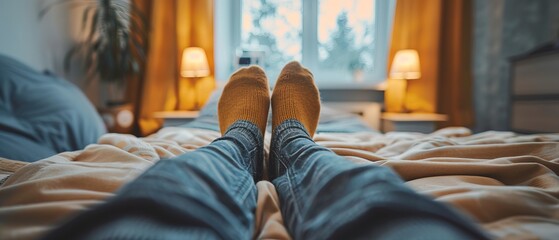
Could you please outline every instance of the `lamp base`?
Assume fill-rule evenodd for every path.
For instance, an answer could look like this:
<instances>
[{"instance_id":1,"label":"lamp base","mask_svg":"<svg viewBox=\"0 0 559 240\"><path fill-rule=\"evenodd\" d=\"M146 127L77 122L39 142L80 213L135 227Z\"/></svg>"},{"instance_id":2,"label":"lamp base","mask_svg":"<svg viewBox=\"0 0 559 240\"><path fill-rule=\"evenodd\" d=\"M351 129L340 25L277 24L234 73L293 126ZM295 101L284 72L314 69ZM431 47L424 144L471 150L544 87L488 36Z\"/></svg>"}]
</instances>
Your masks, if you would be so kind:
<instances>
[{"instance_id":1,"label":"lamp base","mask_svg":"<svg viewBox=\"0 0 559 240\"><path fill-rule=\"evenodd\" d=\"M202 78L200 77L190 77L185 79L188 80L190 86L193 94L193 102L194 106L193 107L188 109L189 110L199 110L200 108L198 98L197 90L196 85L197 87L197 81ZM176 93L177 100L176 103L175 110L186 110L182 108L181 101L182 103L181 96L181 90L182 90L180 82L182 82L180 78L178 82L177 80Z\"/></svg>"},{"instance_id":2,"label":"lamp base","mask_svg":"<svg viewBox=\"0 0 559 240\"><path fill-rule=\"evenodd\" d=\"M408 109L404 106L402 106L402 109L397 113L412 113L412 111Z\"/></svg>"},{"instance_id":3,"label":"lamp base","mask_svg":"<svg viewBox=\"0 0 559 240\"><path fill-rule=\"evenodd\" d=\"M403 97L402 104L401 108L399 112L402 113L409 113L411 112L406 106L408 88L408 84L407 79L404 79L403 82L404 82Z\"/></svg>"},{"instance_id":4,"label":"lamp base","mask_svg":"<svg viewBox=\"0 0 559 240\"><path fill-rule=\"evenodd\" d=\"M192 110L199 110L199 104L197 90L196 85L197 87L197 81L201 78L197 77L192 77L194 78L189 78L190 82L190 86L192 87L193 93L193 103L194 105Z\"/></svg>"}]
</instances>

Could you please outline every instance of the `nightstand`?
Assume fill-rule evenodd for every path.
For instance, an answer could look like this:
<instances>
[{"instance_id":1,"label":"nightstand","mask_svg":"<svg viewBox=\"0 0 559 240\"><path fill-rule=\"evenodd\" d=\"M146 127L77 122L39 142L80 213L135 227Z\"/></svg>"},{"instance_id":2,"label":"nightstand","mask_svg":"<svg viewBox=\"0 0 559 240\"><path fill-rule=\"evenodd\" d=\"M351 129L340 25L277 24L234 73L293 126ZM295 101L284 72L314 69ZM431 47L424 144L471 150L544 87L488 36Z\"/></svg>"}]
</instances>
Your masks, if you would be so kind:
<instances>
[{"instance_id":1,"label":"nightstand","mask_svg":"<svg viewBox=\"0 0 559 240\"><path fill-rule=\"evenodd\" d=\"M176 126L182 125L192 121L199 116L199 111L165 111L161 112L155 112L154 115L155 118L163 119L164 120L163 127Z\"/></svg>"},{"instance_id":2,"label":"nightstand","mask_svg":"<svg viewBox=\"0 0 559 240\"><path fill-rule=\"evenodd\" d=\"M447 116L442 114L426 113L383 113L381 117L382 121L382 132L387 132L394 131L411 132L430 133L436 130L436 122L442 122L447 121Z\"/></svg>"}]
</instances>

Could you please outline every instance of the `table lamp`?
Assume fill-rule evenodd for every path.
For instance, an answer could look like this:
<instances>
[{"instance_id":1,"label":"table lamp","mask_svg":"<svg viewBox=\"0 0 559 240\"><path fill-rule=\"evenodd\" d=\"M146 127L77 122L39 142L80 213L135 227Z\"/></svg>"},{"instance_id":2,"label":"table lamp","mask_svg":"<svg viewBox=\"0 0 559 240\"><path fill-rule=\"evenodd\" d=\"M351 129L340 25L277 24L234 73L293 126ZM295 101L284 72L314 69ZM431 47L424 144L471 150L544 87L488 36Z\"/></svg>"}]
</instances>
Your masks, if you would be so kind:
<instances>
[{"instance_id":1,"label":"table lamp","mask_svg":"<svg viewBox=\"0 0 559 240\"><path fill-rule=\"evenodd\" d=\"M408 112L405 105L407 92L407 80L418 79L421 77L420 64L419 56L417 51L412 49L404 49L397 52L393 60L390 71L389 76L392 79L404 79L404 91L402 104L402 108L401 112Z\"/></svg>"},{"instance_id":2,"label":"table lamp","mask_svg":"<svg viewBox=\"0 0 559 240\"><path fill-rule=\"evenodd\" d=\"M183 50L181 65L181 69L180 73L181 77L185 78L189 80L194 93L194 108L199 110L197 95L196 84L198 80L202 78L210 75L210 71L207 59L205 52L202 48L196 47L188 47ZM180 105L180 83L177 87L177 110Z\"/></svg>"}]
</instances>

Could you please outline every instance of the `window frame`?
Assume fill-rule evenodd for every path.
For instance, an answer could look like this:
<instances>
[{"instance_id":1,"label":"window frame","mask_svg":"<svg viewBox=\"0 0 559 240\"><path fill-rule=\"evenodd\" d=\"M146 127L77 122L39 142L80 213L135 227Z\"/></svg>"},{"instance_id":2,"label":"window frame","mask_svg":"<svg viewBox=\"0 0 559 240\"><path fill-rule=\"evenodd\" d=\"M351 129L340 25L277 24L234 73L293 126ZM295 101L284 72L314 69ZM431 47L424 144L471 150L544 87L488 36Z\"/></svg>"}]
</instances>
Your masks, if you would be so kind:
<instances>
[{"instance_id":1,"label":"window frame","mask_svg":"<svg viewBox=\"0 0 559 240\"><path fill-rule=\"evenodd\" d=\"M220 81L226 81L229 75L233 70L233 60L235 56L235 50L241 45L242 11L241 0L216 0L216 13L215 26L216 32L214 41L215 45L216 73L216 78ZM373 27L376 36L386 36L376 38L376 43L379 47L375 50L374 57L374 66L372 71L365 73L366 81L361 83L357 82L353 82L348 86L347 81L343 83L333 83L335 79L332 79L340 76L334 76L329 79L322 75L317 74L317 83L320 88L375 88L387 79L387 64L393 17L396 0L375 0L375 22ZM318 64L318 22L319 0L302 0L302 64L306 66L313 71L320 71ZM277 76L267 76L274 79ZM230 41L225 41L222 39L230 39Z\"/></svg>"}]
</instances>

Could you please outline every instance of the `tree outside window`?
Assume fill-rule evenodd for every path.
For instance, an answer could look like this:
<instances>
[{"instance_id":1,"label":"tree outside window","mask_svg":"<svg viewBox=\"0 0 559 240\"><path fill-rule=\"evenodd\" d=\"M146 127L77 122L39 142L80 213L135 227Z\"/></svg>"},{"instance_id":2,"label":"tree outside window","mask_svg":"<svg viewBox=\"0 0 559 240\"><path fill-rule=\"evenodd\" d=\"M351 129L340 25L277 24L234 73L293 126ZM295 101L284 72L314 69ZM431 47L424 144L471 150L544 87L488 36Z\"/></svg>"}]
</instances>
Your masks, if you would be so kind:
<instances>
[{"instance_id":1,"label":"tree outside window","mask_svg":"<svg viewBox=\"0 0 559 240\"><path fill-rule=\"evenodd\" d=\"M269 74L270 79L273 83L275 74L288 62L294 60L301 61L312 70L319 85L324 84L338 84L372 81L382 77L385 72L385 57L378 54L386 54L386 43L388 38L378 41L377 33L378 29L376 16L377 0L240 0L241 10L240 47L244 50L264 51L266 53L263 66ZM388 9L389 4L383 2L380 6ZM385 32L382 28L380 33Z\"/></svg>"}]
</instances>

